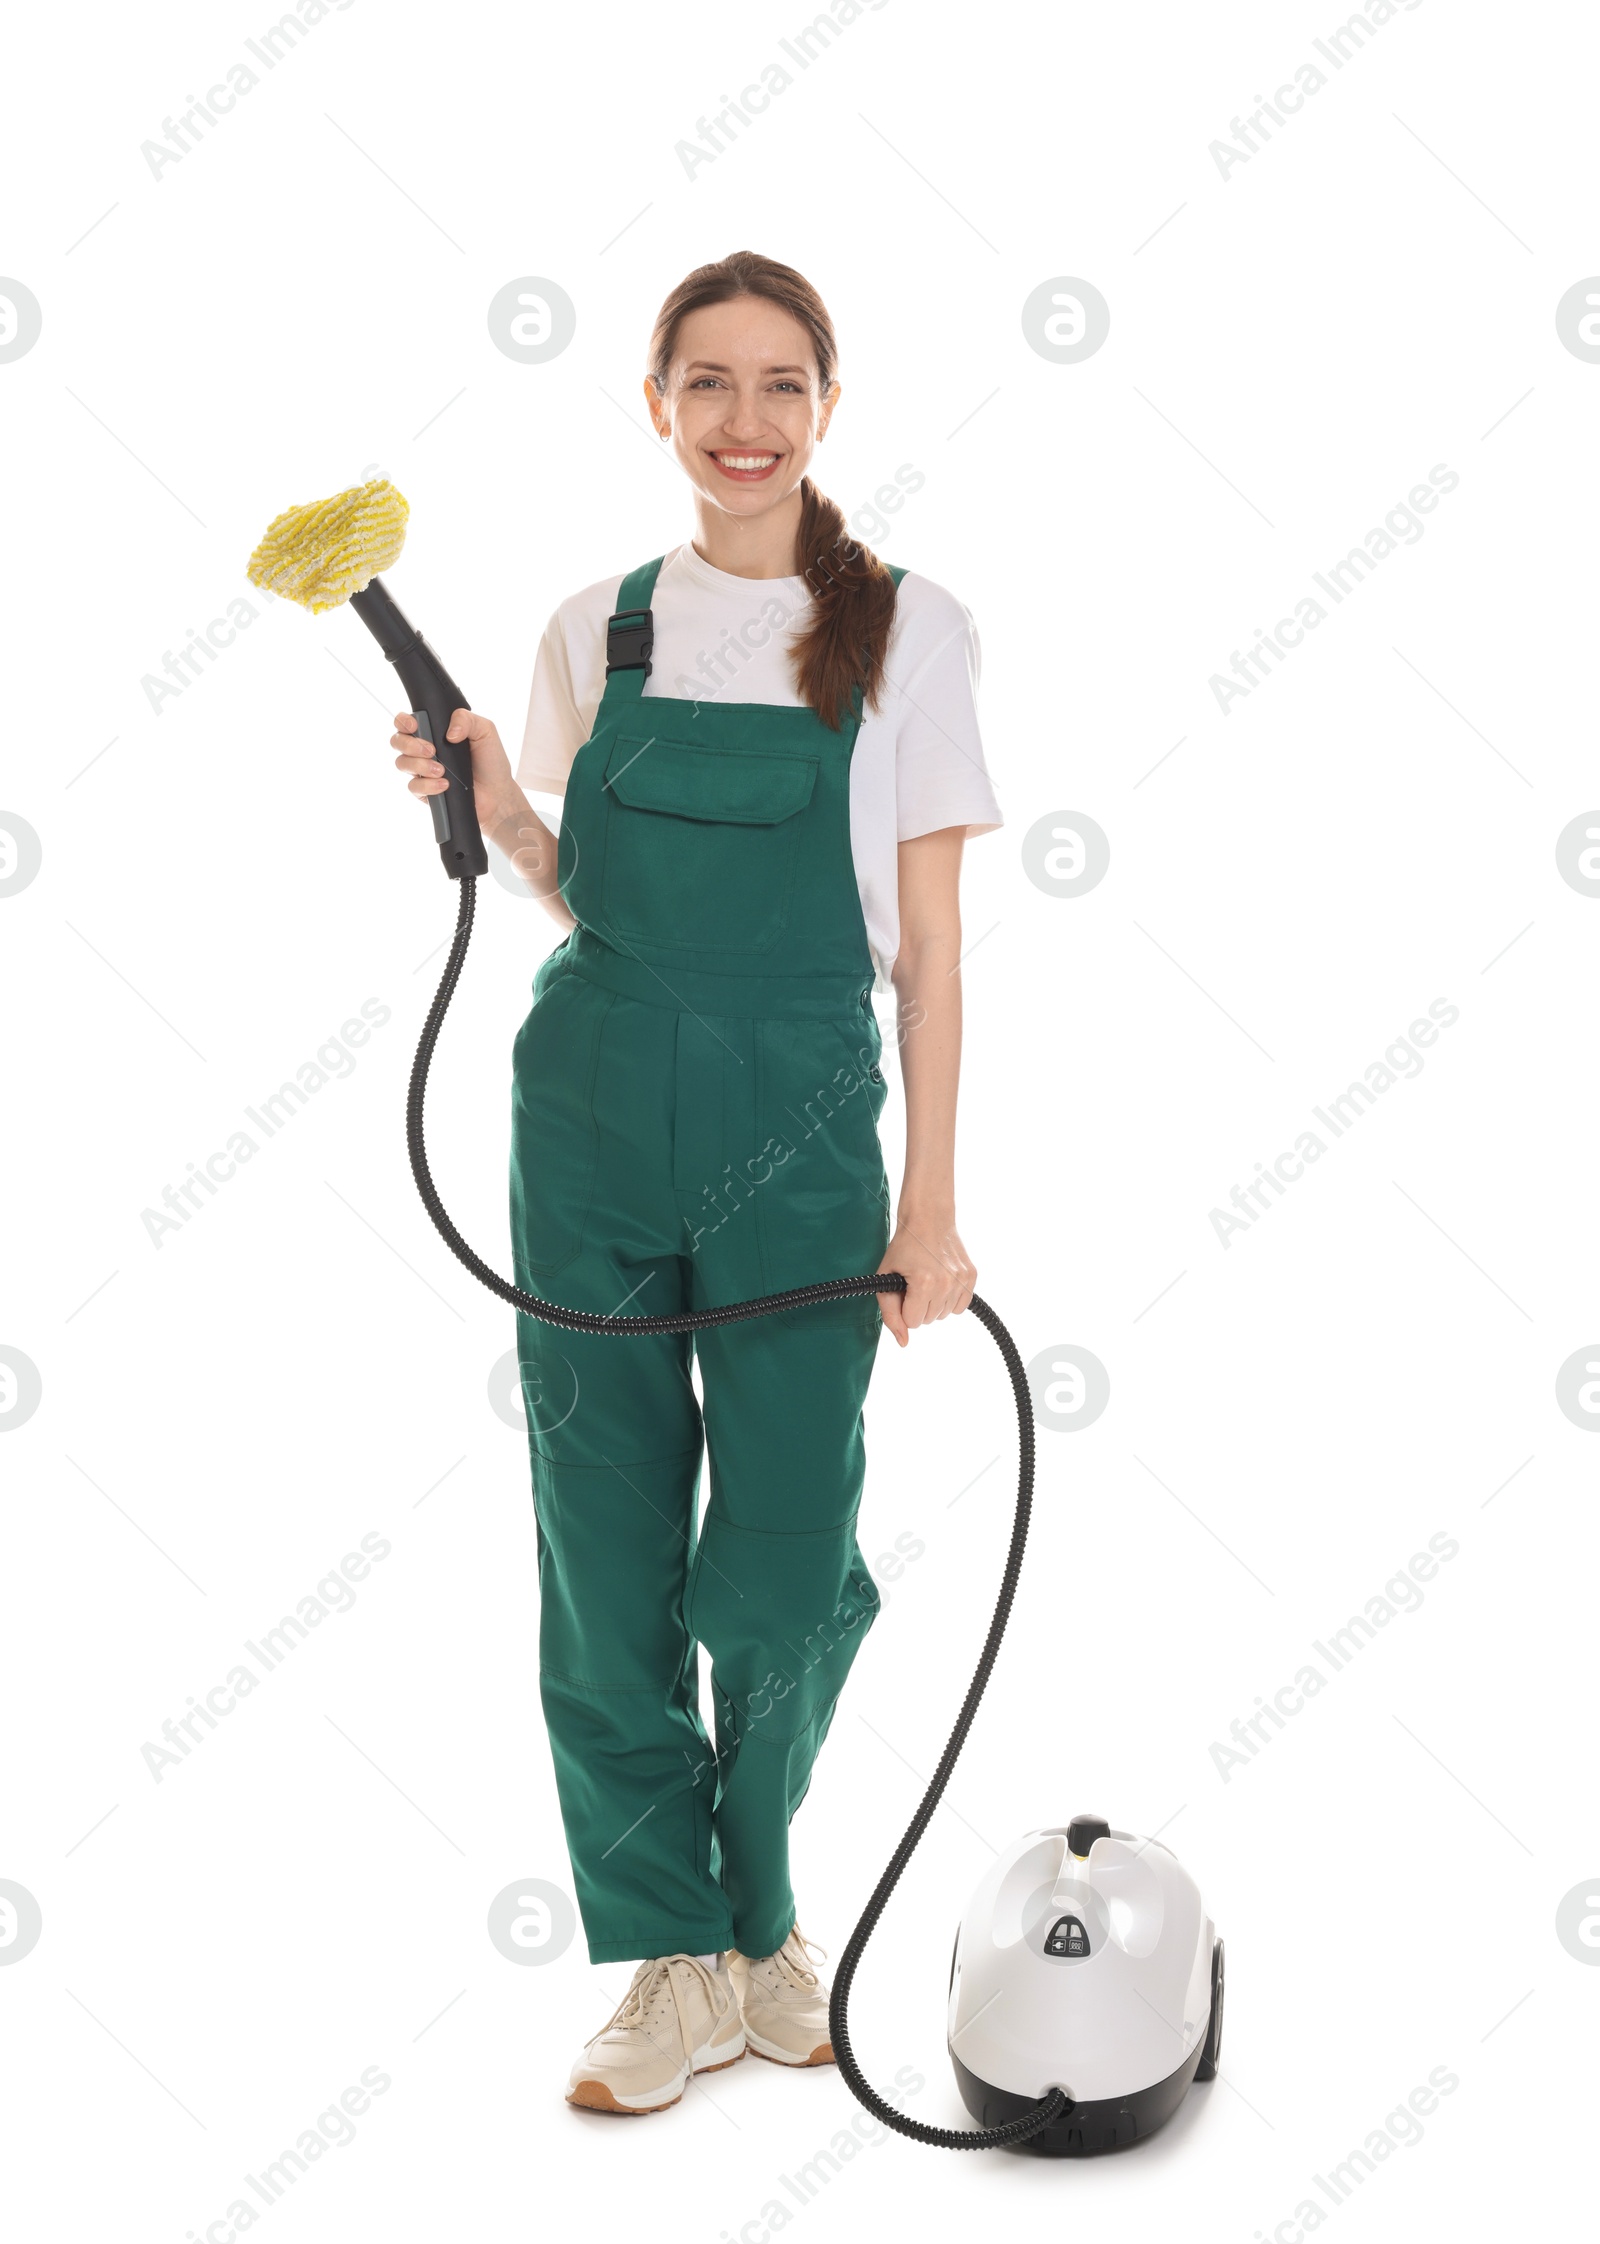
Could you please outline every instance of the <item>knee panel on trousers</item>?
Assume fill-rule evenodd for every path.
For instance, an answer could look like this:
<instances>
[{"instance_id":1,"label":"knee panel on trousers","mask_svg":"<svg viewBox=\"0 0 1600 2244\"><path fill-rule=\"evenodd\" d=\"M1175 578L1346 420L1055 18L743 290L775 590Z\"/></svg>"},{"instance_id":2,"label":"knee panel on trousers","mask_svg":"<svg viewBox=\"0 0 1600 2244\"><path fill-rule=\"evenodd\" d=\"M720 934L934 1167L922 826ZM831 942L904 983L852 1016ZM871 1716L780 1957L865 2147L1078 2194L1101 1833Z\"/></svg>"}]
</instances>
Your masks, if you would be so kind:
<instances>
[{"instance_id":1,"label":"knee panel on trousers","mask_svg":"<svg viewBox=\"0 0 1600 2244\"><path fill-rule=\"evenodd\" d=\"M879 1606L878 1593L855 1541L853 1523L812 1533L769 1532L733 1526L712 1515L705 1521L691 1582L688 1611L690 1629L711 1655L719 1703L726 1706L737 1740L791 1741L831 1706Z\"/></svg>"},{"instance_id":2,"label":"knee panel on trousers","mask_svg":"<svg viewBox=\"0 0 1600 2244\"><path fill-rule=\"evenodd\" d=\"M541 1670L600 1692L671 1691L692 1655L681 1602L688 1564L684 1522L691 1518L698 1452L645 1465L582 1467L555 1464L534 1451L533 1472L539 1544Z\"/></svg>"}]
</instances>

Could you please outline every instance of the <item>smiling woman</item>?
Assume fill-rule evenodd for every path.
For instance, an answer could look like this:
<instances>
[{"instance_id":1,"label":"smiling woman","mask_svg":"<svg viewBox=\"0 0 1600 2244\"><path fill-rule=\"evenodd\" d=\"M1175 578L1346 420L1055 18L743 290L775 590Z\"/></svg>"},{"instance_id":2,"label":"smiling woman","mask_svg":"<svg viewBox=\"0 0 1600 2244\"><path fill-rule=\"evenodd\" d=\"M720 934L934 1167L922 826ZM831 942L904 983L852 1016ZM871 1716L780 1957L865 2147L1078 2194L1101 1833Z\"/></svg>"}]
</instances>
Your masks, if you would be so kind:
<instances>
[{"instance_id":1,"label":"smiling woman","mask_svg":"<svg viewBox=\"0 0 1600 2244\"><path fill-rule=\"evenodd\" d=\"M470 741L478 817L566 932L539 970L513 1059L512 1232L518 1286L599 1316L725 1307L841 1271L902 1273L904 1294L859 1295L628 1345L521 1317L518 1334L538 1526L541 1692L578 1898L593 1963L643 1959L623 2003L572 2066L567 2100L597 2112L640 2113L678 2102L691 2075L755 2054L795 2067L832 2062L827 1993L796 1919L787 1838L851 1664L882 1602L855 1537L864 1478L862 1409L883 1324L903 1347L916 1327L967 1308L977 1274L955 1227L954 1142L961 1031L959 873L964 838L1001 823L977 731L977 635L959 600L861 544L808 472L841 400L834 330L817 292L793 269L745 251L689 274L656 317L642 383L652 424L691 485L694 538L563 601L540 643L517 777L489 720L457 711L449 735ZM888 1092L873 984L895 991L908 1147L893 1234L878 1124ZM414 793L438 794L444 774L403 715L394 742ZM699 1717L699 1647L710 1653L715 1748ZM565 797L559 839L534 813L523 790ZM689 685L699 650L718 654L706 691ZM703 1456L712 1492L698 1517Z\"/></svg>"}]
</instances>

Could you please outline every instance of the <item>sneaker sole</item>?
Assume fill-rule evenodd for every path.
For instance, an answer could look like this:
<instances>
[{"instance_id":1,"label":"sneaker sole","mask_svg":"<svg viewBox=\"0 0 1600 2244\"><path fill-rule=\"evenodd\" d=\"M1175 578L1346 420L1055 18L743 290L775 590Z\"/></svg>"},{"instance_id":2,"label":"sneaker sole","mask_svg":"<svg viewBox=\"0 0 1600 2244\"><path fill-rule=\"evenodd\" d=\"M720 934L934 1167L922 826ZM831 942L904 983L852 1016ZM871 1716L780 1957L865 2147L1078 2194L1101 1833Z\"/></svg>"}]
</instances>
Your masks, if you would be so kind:
<instances>
[{"instance_id":1,"label":"sneaker sole","mask_svg":"<svg viewBox=\"0 0 1600 2244\"><path fill-rule=\"evenodd\" d=\"M802 2056L779 2049L776 2045L764 2045L746 2025L746 2039L749 2052L768 2061L794 2068L802 2068L832 2064L836 2062L830 2042L825 2041L813 2049L809 2055Z\"/></svg>"},{"instance_id":2,"label":"sneaker sole","mask_svg":"<svg viewBox=\"0 0 1600 2244\"><path fill-rule=\"evenodd\" d=\"M683 2099L687 2084L674 2096L652 2104L619 2102L607 2084L597 2080L584 2080L576 2084L567 2094L565 2100L575 2107L618 2116L648 2116L672 2108ZM691 2079L705 2072L727 2069L742 2059L751 2045L747 2044L733 2056L707 2065L696 2065L691 2068Z\"/></svg>"}]
</instances>

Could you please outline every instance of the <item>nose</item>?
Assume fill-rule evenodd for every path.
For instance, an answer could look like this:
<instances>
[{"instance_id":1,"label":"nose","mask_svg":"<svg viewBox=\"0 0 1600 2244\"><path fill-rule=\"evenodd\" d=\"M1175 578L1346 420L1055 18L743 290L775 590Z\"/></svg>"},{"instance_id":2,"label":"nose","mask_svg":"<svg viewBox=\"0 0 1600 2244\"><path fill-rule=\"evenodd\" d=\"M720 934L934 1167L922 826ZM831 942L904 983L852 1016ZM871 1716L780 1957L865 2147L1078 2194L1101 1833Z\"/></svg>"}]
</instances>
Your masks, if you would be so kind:
<instances>
[{"instance_id":1,"label":"nose","mask_svg":"<svg viewBox=\"0 0 1600 2244\"><path fill-rule=\"evenodd\" d=\"M767 433L769 425L759 397L736 397L730 402L724 421L724 429L730 440L748 442Z\"/></svg>"}]
</instances>

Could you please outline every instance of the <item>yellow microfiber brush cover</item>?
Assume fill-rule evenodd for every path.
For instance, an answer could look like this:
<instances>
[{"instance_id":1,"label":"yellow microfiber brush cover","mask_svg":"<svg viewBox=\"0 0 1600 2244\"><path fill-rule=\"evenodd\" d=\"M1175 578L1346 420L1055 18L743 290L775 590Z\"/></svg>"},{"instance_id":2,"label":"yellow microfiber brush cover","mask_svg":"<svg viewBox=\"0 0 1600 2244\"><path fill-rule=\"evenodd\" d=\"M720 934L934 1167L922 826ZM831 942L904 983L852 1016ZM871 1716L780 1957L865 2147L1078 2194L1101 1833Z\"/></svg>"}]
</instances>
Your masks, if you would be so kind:
<instances>
[{"instance_id":1,"label":"yellow microfiber brush cover","mask_svg":"<svg viewBox=\"0 0 1600 2244\"><path fill-rule=\"evenodd\" d=\"M401 493L386 478L377 478L320 501L292 507L274 519L246 566L249 579L259 587L302 605L315 615L342 604L400 557L410 507Z\"/></svg>"}]
</instances>

